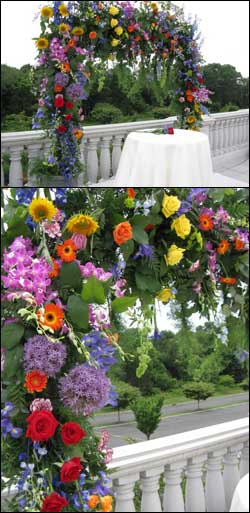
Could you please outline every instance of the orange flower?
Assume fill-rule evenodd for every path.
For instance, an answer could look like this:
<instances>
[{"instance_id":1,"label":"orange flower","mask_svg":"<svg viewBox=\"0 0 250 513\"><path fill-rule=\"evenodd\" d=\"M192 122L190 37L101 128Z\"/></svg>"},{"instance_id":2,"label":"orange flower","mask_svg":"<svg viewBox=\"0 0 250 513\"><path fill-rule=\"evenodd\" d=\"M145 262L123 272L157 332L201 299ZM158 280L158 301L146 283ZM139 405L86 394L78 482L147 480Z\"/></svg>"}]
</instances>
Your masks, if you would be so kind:
<instances>
[{"instance_id":1,"label":"orange flower","mask_svg":"<svg viewBox=\"0 0 250 513\"><path fill-rule=\"evenodd\" d=\"M93 40L97 38L97 33L95 31L91 31L93 32L90 32L89 37L92 41Z\"/></svg>"},{"instance_id":2,"label":"orange flower","mask_svg":"<svg viewBox=\"0 0 250 513\"><path fill-rule=\"evenodd\" d=\"M209 231L213 229L214 225L213 221L212 221L211 217L205 214L204 214L199 217L200 222L200 226L203 231Z\"/></svg>"},{"instance_id":3,"label":"orange flower","mask_svg":"<svg viewBox=\"0 0 250 513\"><path fill-rule=\"evenodd\" d=\"M54 304L50 303L51 304L47 304L44 308L44 313L39 310L37 311L37 315L39 323L42 326L47 326L51 328L52 330L56 331L60 329L63 325L64 317L64 313L62 309L58 306Z\"/></svg>"},{"instance_id":4,"label":"orange flower","mask_svg":"<svg viewBox=\"0 0 250 513\"><path fill-rule=\"evenodd\" d=\"M223 255L228 251L229 247L229 242L226 240L222 240L217 249L217 253Z\"/></svg>"},{"instance_id":5,"label":"orange flower","mask_svg":"<svg viewBox=\"0 0 250 513\"><path fill-rule=\"evenodd\" d=\"M192 96L192 91L190 90L186 90L186 94L185 92L186 96Z\"/></svg>"},{"instance_id":6,"label":"orange flower","mask_svg":"<svg viewBox=\"0 0 250 513\"><path fill-rule=\"evenodd\" d=\"M57 261L52 257L52 260L53 264L52 269L49 275L50 278L53 278L58 276L59 274L59 269L60 267Z\"/></svg>"},{"instance_id":7,"label":"orange flower","mask_svg":"<svg viewBox=\"0 0 250 513\"><path fill-rule=\"evenodd\" d=\"M164 33L164 38L168 39L169 37L170 39L170 34L171 33L168 32Z\"/></svg>"},{"instance_id":8,"label":"orange flower","mask_svg":"<svg viewBox=\"0 0 250 513\"><path fill-rule=\"evenodd\" d=\"M129 198L134 199L135 199L135 195L136 196L134 188L128 188L127 190L128 196Z\"/></svg>"},{"instance_id":9,"label":"orange flower","mask_svg":"<svg viewBox=\"0 0 250 513\"><path fill-rule=\"evenodd\" d=\"M235 285L237 281L237 279L235 278L227 277L223 278L225 277L221 277L220 280L220 282L228 285Z\"/></svg>"},{"instance_id":10,"label":"orange flower","mask_svg":"<svg viewBox=\"0 0 250 513\"><path fill-rule=\"evenodd\" d=\"M129 25L127 31L128 29L129 34L130 33L134 32L135 29L133 25Z\"/></svg>"},{"instance_id":11,"label":"orange flower","mask_svg":"<svg viewBox=\"0 0 250 513\"><path fill-rule=\"evenodd\" d=\"M137 42L141 41L141 36L140 35L136 35L135 37L135 41Z\"/></svg>"},{"instance_id":12,"label":"orange flower","mask_svg":"<svg viewBox=\"0 0 250 513\"><path fill-rule=\"evenodd\" d=\"M239 239L235 239L234 243L234 247L237 251L241 251L244 247L244 243L243 241Z\"/></svg>"},{"instance_id":13,"label":"orange flower","mask_svg":"<svg viewBox=\"0 0 250 513\"><path fill-rule=\"evenodd\" d=\"M102 509L100 510L103 512L112 512L112 506L113 500L112 496L106 496L101 498L101 505Z\"/></svg>"},{"instance_id":14,"label":"orange flower","mask_svg":"<svg viewBox=\"0 0 250 513\"><path fill-rule=\"evenodd\" d=\"M193 101L193 96L187 96L186 100L187 98L187 102L192 103Z\"/></svg>"},{"instance_id":15,"label":"orange flower","mask_svg":"<svg viewBox=\"0 0 250 513\"><path fill-rule=\"evenodd\" d=\"M83 137L83 131L79 129L74 129L73 132L76 139L79 140Z\"/></svg>"},{"instance_id":16,"label":"orange flower","mask_svg":"<svg viewBox=\"0 0 250 513\"><path fill-rule=\"evenodd\" d=\"M71 48L75 47L75 42L72 38L71 41L70 39L67 45L70 49Z\"/></svg>"},{"instance_id":17,"label":"orange flower","mask_svg":"<svg viewBox=\"0 0 250 513\"><path fill-rule=\"evenodd\" d=\"M128 241L132 239L133 235L132 227L129 222L123 222L119 224L118 224L115 229L113 233L114 239L117 244L117 245L121 245Z\"/></svg>"},{"instance_id":18,"label":"orange flower","mask_svg":"<svg viewBox=\"0 0 250 513\"><path fill-rule=\"evenodd\" d=\"M89 508L92 509L96 508L96 507L99 503L99 497L96 495L92 495L89 497L88 504Z\"/></svg>"},{"instance_id":19,"label":"orange flower","mask_svg":"<svg viewBox=\"0 0 250 513\"><path fill-rule=\"evenodd\" d=\"M162 53L162 57L163 59L167 59L168 58L168 54L166 51Z\"/></svg>"},{"instance_id":20,"label":"orange flower","mask_svg":"<svg viewBox=\"0 0 250 513\"><path fill-rule=\"evenodd\" d=\"M109 344L117 343L115 344L117 344L119 340L119 334L117 333L112 333L109 337L107 334L107 339Z\"/></svg>"},{"instance_id":21,"label":"orange flower","mask_svg":"<svg viewBox=\"0 0 250 513\"><path fill-rule=\"evenodd\" d=\"M54 88L54 90L57 94L58 93L62 92L63 88L61 85L57 85L57 83Z\"/></svg>"},{"instance_id":22,"label":"orange flower","mask_svg":"<svg viewBox=\"0 0 250 513\"><path fill-rule=\"evenodd\" d=\"M39 371L35 370L26 374L24 387L27 389L29 393L40 392L46 388L48 377L43 373Z\"/></svg>"},{"instance_id":23,"label":"orange flower","mask_svg":"<svg viewBox=\"0 0 250 513\"><path fill-rule=\"evenodd\" d=\"M73 239L68 239L62 244L58 244L56 247L56 251L58 256L65 262L71 262L76 259L76 255L77 247L72 240Z\"/></svg>"},{"instance_id":24,"label":"orange flower","mask_svg":"<svg viewBox=\"0 0 250 513\"><path fill-rule=\"evenodd\" d=\"M66 73L70 72L70 64L67 62L66 62L62 64L61 67L61 71Z\"/></svg>"}]
</instances>

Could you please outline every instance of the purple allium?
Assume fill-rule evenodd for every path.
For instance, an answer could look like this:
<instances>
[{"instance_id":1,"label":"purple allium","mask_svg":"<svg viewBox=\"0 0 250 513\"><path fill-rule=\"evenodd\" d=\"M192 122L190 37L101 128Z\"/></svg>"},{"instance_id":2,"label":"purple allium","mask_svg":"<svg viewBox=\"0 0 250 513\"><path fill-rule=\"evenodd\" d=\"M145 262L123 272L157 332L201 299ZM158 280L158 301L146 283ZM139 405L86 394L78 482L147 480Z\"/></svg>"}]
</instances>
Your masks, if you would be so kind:
<instances>
[{"instance_id":1,"label":"purple allium","mask_svg":"<svg viewBox=\"0 0 250 513\"><path fill-rule=\"evenodd\" d=\"M73 101L76 101L80 99L84 99L85 95L84 90L81 84L75 83L76 84L71 84L66 90L68 98Z\"/></svg>"},{"instance_id":2,"label":"purple allium","mask_svg":"<svg viewBox=\"0 0 250 513\"><path fill-rule=\"evenodd\" d=\"M65 87L67 86L69 82L69 78L67 74L58 72L55 76L55 84L60 86Z\"/></svg>"},{"instance_id":3,"label":"purple allium","mask_svg":"<svg viewBox=\"0 0 250 513\"><path fill-rule=\"evenodd\" d=\"M59 379L59 396L65 407L70 408L74 413L78 414L88 415L97 409L104 407L109 402L109 394L111 383L102 370L92 367L88 367L84 364L81 364L74 367L66 376Z\"/></svg>"},{"instance_id":4,"label":"purple allium","mask_svg":"<svg viewBox=\"0 0 250 513\"><path fill-rule=\"evenodd\" d=\"M24 355L23 362L25 373L34 370L38 370L44 373L49 377L53 377L60 371L64 364L66 359L66 348L64 344L56 342L49 342L47 338L43 336L38 335L31 338L25 343L24 348Z\"/></svg>"},{"instance_id":5,"label":"purple allium","mask_svg":"<svg viewBox=\"0 0 250 513\"><path fill-rule=\"evenodd\" d=\"M94 332L86 336L81 340L88 349L91 356L98 364L100 369L104 370L106 372L109 370L110 366L114 364L117 360L113 356L116 350L115 346L109 343L108 339L99 332Z\"/></svg>"}]
</instances>

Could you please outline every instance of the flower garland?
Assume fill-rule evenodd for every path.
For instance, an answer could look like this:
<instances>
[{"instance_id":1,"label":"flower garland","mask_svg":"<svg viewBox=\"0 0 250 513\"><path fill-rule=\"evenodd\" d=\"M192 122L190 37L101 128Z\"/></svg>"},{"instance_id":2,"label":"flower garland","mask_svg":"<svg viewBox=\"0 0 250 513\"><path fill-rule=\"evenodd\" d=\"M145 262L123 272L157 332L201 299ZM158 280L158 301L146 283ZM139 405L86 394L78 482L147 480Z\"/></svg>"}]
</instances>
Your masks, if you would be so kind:
<instances>
[{"instance_id":1,"label":"flower garland","mask_svg":"<svg viewBox=\"0 0 250 513\"><path fill-rule=\"evenodd\" d=\"M198 25L185 22L182 10L167 2L161 4L149 2L127 2L80 2L76 1L64 3L56 1L52 3L52 7L46 6L41 9L41 32L35 43L39 53L38 58L39 77L41 76L39 106L32 128L43 128L49 131L49 136L52 142L48 159L44 163L44 171L50 174L63 175L66 180L82 171L79 156L79 148L83 135L81 123L84 119L81 102L88 98L88 84L96 63L101 63L107 69L111 61L126 63L130 66L135 64L145 72L146 79L150 80L152 73L160 79L162 84L166 82L172 64L177 68L177 89L174 93L177 109L180 113L180 123L182 128L196 130L202 125L202 115L208 112L205 106L209 101L209 91L203 86L202 60L199 47Z\"/></svg>"}]
</instances>

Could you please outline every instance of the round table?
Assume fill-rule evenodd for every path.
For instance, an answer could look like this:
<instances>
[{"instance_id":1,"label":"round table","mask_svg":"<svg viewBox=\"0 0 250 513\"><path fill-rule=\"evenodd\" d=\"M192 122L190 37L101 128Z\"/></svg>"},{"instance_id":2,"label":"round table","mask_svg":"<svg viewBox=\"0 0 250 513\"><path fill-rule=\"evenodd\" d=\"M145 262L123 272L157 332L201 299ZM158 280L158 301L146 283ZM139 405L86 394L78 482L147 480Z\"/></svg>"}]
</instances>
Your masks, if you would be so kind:
<instances>
[{"instance_id":1,"label":"round table","mask_svg":"<svg viewBox=\"0 0 250 513\"><path fill-rule=\"evenodd\" d=\"M212 161L208 136L204 133L186 130L175 129L175 135L160 135L149 132L133 132L128 135L124 146L116 176L106 184L113 187L126 187L130 186L139 187L179 187L197 187L202 186L207 187L222 186L237 186L243 184L236 180L213 173ZM100 186L104 186L105 182L100 182Z\"/></svg>"},{"instance_id":2,"label":"round table","mask_svg":"<svg viewBox=\"0 0 250 513\"><path fill-rule=\"evenodd\" d=\"M249 474L246 474L240 481L237 486L234 493L230 511L231 513L244 512L248 512L249 510Z\"/></svg>"}]
</instances>

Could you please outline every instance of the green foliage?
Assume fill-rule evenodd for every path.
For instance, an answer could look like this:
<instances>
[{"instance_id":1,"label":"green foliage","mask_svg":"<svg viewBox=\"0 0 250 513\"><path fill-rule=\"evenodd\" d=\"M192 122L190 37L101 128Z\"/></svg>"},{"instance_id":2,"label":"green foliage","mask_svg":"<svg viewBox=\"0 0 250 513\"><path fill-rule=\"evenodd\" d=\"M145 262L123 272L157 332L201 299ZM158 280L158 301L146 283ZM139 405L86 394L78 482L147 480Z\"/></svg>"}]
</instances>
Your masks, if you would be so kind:
<instances>
[{"instance_id":1,"label":"green foliage","mask_svg":"<svg viewBox=\"0 0 250 513\"><path fill-rule=\"evenodd\" d=\"M104 287L102 282L99 281L95 276L91 276L83 286L82 292L81 295L82 299L88 304L92 303L103 304L104 304L106 300Z\"/></svg>"},{"instance_id":2,"label":"green foliage","mask_svg":"<svg viewBox=\"0 0 250 513\"><path fill-rule=\"evenodd\" d=\"M118 419L120 422L120 410L128 407L132 402L133 401L139 397L140 397L140 392L138 388L131 385L118 380L113 380L117 394L117 403Z\"/></svg>"},{"instance_id":3,"label":"green foliage","mask_svg":"<svg viewBox=\"0 0 250 513\"><path fill-rule=\"evenodd\" d=\"M243 383L240 383L241 388L242 387L244 391L248 391L249 389L249 378L246 378L246 379L241 382Z\"/></svg>"},{"instance_id":4,"label":"green foliage","mask_svg":"<svg viewBox=\"0 0 250 513\"><path fill-rule=\"evenodd\" d=\"M118 123L122 121L122 112L119 108L114 106L114 105L107 103L99 103L97 104L96 104L91 113L91 120L98 124L107 124Z\"/></svg>"},{"instance_id":5,"label":"green foliage","mask_svg":"<svg viewBox=\"0 0 250 513\"><path fill-rule=\"evenodd\" d=\"M154 107L152 110L152 112L154 119L164 119L170 117L168 116L173 116L175 115L171 109L170 109L166 107Z\"/></svg>"},{"instance_id":6,"label":"green foliage","mask_svg":"<svg viewBox=\"0 0 250 513\"><path fill-rule=\"evenodd\" d=\"M24 333L24 326L20 324L16 323L12 323L10 324L6 324L2 327L1 332L2 343L3 347L8 348L6 349L11 349L18 345Z\"/></svg>"},{"instance_id":7,"label":"green foliage","mask_svg":"<svg viewBox=\"0 0 250 513\"><path fill-rule=\"evenodd\" d=\"M21 113L13 114L9 114L4 117L2 122L1 125L1 131L4 132L15 132L30 131L32 128L32 118L31 116L27 116L24 112L19 112Z\"/></svg>"},{"instance_id":8,"label":"green foliage","mask_svg":"<svg viewBox=\"0 0 250 513\"><path fill-rule=\"evenodd\" d=\"M112 308L114 313L122 313L124 312L129 308L134 306L137 300L137 297L133 297L125 296L127 297L116 298L116 299L112 301Z\"/></svg>"},{"instance_id":9,"label":"green foliage","mask_svg":"<svg viewBox=\"0 0 250 513\"><path fill-rule=\"evenodd\" d=\"M221 108L221 112L229 112L238 111L240 109L238 105L235 105L231 103L227 104Z\"/></svg>"},{"instance_id":10,"label":"green foliage","mask_svg":"<svg viewBox=\"0 0 250 513\"><path fill-rule=\"evenodd\" d=\"M201 400L205 400L210 397L214 394L215 390L214 386L209 383L203 382L199 381L201 382L195 382L187 383L183 386L183 390L184 394L187 398L193 399L198 401L198 408L199 410L199 405Z\"/></svg>"},{"instance_id":11,"label":"green foliage","mask_svg":"<svg viewBox=\"0 0 250 513\"><path fill-rule=\"evenodd\" d=\"M78 328L82 328L86 330L88 329L89 322L88 309L88 304L82 300L79 296L71 295L68 300L67 307L67 311L72 321Z\"/></svg>"},{"instance_id":12,"label":"green foliage","mask_svg":"<svg viewBox=\"0 0 250 513\"><path fill-rule=\"evenodd\" d=\"M72 289L77 290L81 287L81 283L82 281L80 269L77 263L75 262L67 263L63 262L59 272L60 285L64 288L68 288Z\"/></svg>"},{"instance_id":13,"label":"green foliage","mask_svg":"<svg viewBox=\"0 0 250 513\"><path fill-rule=\"evenodd\" d=\"M149 440L151 436L155 431L160 423L161 417L161 411L164 401L162 397L154 397L149 398L140 398L135 401L131 404L131 408L135 416L137 424L137 428L146 435L147 439Z\"/></svg>"},{"instance_id":14,"label":"green foliage","mask_svg":"<svg viewBox=\"0 0 250 513\"><path fill-rule=\"evenodd\" d=\"M221 386L225 387L229 387L229 388L234 386L235 384L235 382L232 376L228 375L223 375L219 377L219 382L217 383Z\"/></svg>"},{"instance_id":15,"label":"green foliage","mask_svg":"<svg viewBox=\"0 0 250 513\"><path fill-rule=\"evenodd\" d=\"M248 89L249 79L244 79L239 72L237 72L236 68L228 64L222 65L218 63L212 63L214 64L209 64L204 67L204 81L208 89L214 92L211 109L212 112L219 112L224 106L229 106L229 109L223 112L227 112L231 110L231 106L240 106L237 108L248 108L249 102L249 91Z\"/></svg>"}]
</instances>

